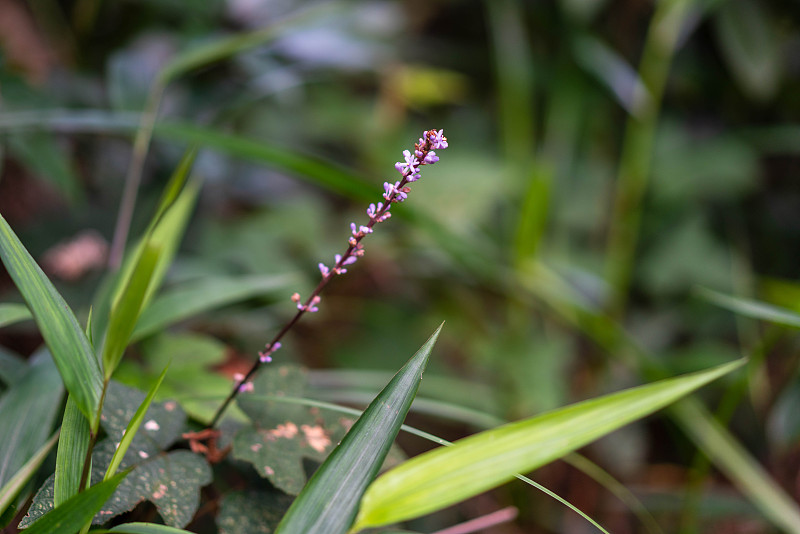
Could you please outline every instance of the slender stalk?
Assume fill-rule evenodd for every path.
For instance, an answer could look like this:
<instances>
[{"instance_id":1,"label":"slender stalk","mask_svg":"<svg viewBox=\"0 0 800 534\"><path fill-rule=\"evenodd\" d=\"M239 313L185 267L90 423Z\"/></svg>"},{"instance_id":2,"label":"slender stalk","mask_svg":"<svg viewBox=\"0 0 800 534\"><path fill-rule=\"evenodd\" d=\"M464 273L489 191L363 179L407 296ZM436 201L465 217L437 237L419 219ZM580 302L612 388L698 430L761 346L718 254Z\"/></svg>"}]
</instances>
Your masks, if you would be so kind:
<instances>
[{"instance_id":1,"label":"slender stalk","mask_svg":"<svg viewBox=\"0 0 800 534\"><path fill-rule=\"evenodd\" d=\"M119 268L124 252L141 180L144 164L148 151L165 86L157 80L151 87L144 110L141 116L141 122L135 137L130 164L127 171L124 188L109 254L108 264L110 269L115 270Z\"/></svg>"},{"instance_id":2,"label":"slender stalk","mask_svg":"<svg viewBox=\"0 0 800 534\"><path fill-rule=\"evenodd\" d=\"M331 269L322 264L318 265L323 277L302 305L299 296L296 292L292 298L297 304L298 311L294 315L272 339L246 374L236 383L211 420L209 428L215 427L229 405L253 376L263 363L271 361L270 355L280 347L280 341L284 336L300 319L307 312L315 312L320 299L319 295L333 277L346 272L345 267L353 263L364 253L361 241L372 232L375 225L389 218L392 204L403 201L409 192L407 185L420 177L419 166L433 163L438 160L433 149L447 148L447 140L441 135L442 131L431 130L424 133L419 143L415 144L415 151L413 157L409 151L405 151L406 164L398 163L394 166L402 175L401 180L394 184L384 183L386 204L371 205L367 212L370 220L366 225L357 228L355 223L351 224L352 234L348 241L349 245L344 254L336 256L336 261Z\"/></svg>"},{"instance_id":3,"label":"slender stalk","mask_svg":"<svg viewBox=\"0 0 800 534\"><path fill-rule=\"evenodd\" d=\"M642 55L639 73L644 85L650 93L649 105L645 106L638 117L630 117L626 126L618 175L616 195L610 224L607 263L607 276L612 292L610 307L611 315L618 318L622 316L626 306L642 212L644 196L648 183L656 129L659 117L659 111L672 59L676 49L681 29L693 0L665 0L656 3L656 10L648 32Z\"/></svg>"}]
</instances>

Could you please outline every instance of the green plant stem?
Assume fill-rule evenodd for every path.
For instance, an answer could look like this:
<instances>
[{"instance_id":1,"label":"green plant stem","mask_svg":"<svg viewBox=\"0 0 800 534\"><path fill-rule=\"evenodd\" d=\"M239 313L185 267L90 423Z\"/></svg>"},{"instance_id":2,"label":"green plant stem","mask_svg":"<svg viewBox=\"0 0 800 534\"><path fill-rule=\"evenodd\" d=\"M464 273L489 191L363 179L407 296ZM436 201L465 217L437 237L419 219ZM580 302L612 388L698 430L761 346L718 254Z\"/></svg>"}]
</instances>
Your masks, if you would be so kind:
<instances>
[{"instance_id":1,"label":"green plant stem","mask_svg":"<svg viewBox=\"0 0 800 534\"><path fill-rule=\"evenodd\" d=\"M665 0L656 3L656 9L649 28L641 59L639 75L650 96L638 117L630 117L626 125L618 174L616 194L610 223L607 259L607 277L612 293L609 309L613 317L622 317L625 309L633 268L644 198L648 183L655 136L664 89L678 41L679 33L693 0Z\"/></svg>"},{"instance_id":2,"label":"green plant stem","mask_svg":"<svg viewBox=\"0 0 800 534\"><path fill-rule=\"evenodd\" d=\"M141 180L144 165L152 137L158 111L164 91L165 85L158 80L152 85L141 117L141 121L135 137L130 164L128 168L108 260L109 267L113 270L117 270L121 263L124 252Z\"/></svg>"}]
</instances>

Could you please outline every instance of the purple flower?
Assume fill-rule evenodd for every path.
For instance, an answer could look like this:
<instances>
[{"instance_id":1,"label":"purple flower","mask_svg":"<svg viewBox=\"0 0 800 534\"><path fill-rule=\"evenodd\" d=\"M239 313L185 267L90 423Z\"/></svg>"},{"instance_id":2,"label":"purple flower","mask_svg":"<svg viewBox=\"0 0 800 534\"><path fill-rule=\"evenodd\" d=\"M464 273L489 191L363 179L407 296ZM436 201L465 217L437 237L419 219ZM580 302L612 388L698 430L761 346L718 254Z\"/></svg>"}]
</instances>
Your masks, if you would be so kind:
<instances>
[{"instance_id":1,"label":"purple flower","mask_svg":"<svg viewBox=\"0 0 800 534\"><path fill-rule=\"evenodd\" d=\"M320 262L318 265L320 271L323 277L327 276L329 273L329 269L325 264Z\"/></svg>"},{"instance_id":2,"label":"purple flower","mask_svg":"<svg viewBox=\"0 0 800 534\"><path fill-rule=\"evenodd\" d=\"M418 159L416 155L411 153L408 149L403 152L405 162L397 162L395 165L395 169L399 172L404 175L409 174L413 174L417 172L417 168L420 164Z\"/></svg>"},{"instance_id":3,"label":"purple flower","mask_svg":"<svg viewBox=\"0 0 800 534\"><path fill-rule=\"evenodd\" d=\"M385 182L384 184L384 188L385 192L382 196L387 200L391 200L392 196L395 191L395 185L388 183L390 182Z\"/></svg>"},{"instance_id":4,"label":"purple flower","mask_svg":"<svg viewBox=\"0 0 800 534\"><path fill-rule=\"evenodd\" d=\"M438 155L437 157L433 150L430 150L426 156L425 155L424 162L427 164L431 164L435 163L440 160L439 159Z\"/></svg>"},{"instance_id":5,"label":"purple flower","mask_svg":"<svg viewBox=\"0 0 800 534\"><path fill-rule=\"evenodd\" d=\"M448 148L448 144L447 139L443 134L443 129L436 132L432 130L434 135L432 136L427 132L423 135L427 135L431 143L433 149L444 149Z\"/></svg>"}]
</instances>

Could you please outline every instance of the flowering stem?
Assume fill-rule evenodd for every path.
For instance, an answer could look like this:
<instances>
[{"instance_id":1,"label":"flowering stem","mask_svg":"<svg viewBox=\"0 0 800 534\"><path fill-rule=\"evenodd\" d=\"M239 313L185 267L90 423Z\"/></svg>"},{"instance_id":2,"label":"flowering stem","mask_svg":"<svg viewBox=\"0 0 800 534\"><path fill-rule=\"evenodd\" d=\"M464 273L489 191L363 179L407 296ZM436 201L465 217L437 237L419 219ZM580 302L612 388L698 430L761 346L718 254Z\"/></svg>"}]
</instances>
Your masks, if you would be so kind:
<instances>
[{"instance_id":1,"label":"flowering stem","mask_svg":"<svg viewBox=\"0 0 800 534\"><path fill-rule=\"evenodd\" d=\"M336 254L334 265L330 268L320 262L319 267L322 277L319 283L303 303L298 293L292 294L292 299L296 304L298 310L265 347L265 350L259 353L259 357L247 373L236 381L235 386L217 411L209 424L209 428L215 427L227 408L239 393L248 390L249 381L262 364L272 361L271 354L280 348L280 340L300 319L307 312L312 313L318 311L317 305L320 301L320 294L334 276L346 273L346 265L352 264L365 253L361 241L372 232L375 225L391 217L390 209L392 204L404 201L410 191L408 184L421 178L419 166L435 163L439 159L433 150L448 148L447 139L442 135L443 131L430 130L425 132L416 144L413 154L408 150L404 151L405 162L395 163L395 168L401 175L401 179L393 184L388 182L384 183L384 197L386 203L371 204L367 210L370 222L361 226L351 223L351 236L348 241L348 247L342 255Z\"/></svg>"}]
</instances>

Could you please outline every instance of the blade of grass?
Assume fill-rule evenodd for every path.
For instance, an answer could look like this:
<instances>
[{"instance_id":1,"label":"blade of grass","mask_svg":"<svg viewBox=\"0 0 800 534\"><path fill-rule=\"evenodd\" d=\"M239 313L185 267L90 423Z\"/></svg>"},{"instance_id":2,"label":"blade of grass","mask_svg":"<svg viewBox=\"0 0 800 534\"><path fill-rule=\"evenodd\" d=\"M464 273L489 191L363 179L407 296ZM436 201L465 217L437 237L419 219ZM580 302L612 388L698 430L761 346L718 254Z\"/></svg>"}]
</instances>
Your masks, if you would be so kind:
<instances>
[{"instance_id":1,"label":"blade of grass","mask_svg":"<svg viewBox=\"0 0 800 534\"><path fill-rule=\"evenodd\" d=\"M99 364L87 339L72 311L64 300L24 247L2 216L0 216L0 256L9 274L28 305L58 368L66 388L75 399L77 406L88 419L94 422L98 416L98 410L103 381Z\"/></svg>"},{"instance_id":2,"label":"blade of grass","mask_svg":"<svg viewBox=\"0 0 800 534\"><path fill-rule=\"evenodd\" d=\"M441 324L431 337L395 376L364 412L340 443L316 472L293 503L276 529L276 534L311 534L315 533L334 534L346 532L356 515L361 496L378 472L401 426L414 398L434 345L442 328Z\"/></svg>"},{"instance_id":3,"label":"blade of grass","mask_svg":"<svg viewBox=\"0 0 800 534\"><path fill-rule=\"evenodd\" d=\"M758 463L748 453L741 444L726 431L700 403L693 399L685 399L670 408L681 423L683 429L692 437L699 447L714 463L774 524L787 532L800 532L800 514L796 503L778 486Z\"/></svg>"},{"instance_id":4,"label":"blade of grass","mask_svg":"<svg viewBox=\"0 0 800 534\"><path fill-rule=\"evenodd\" d=\"M22 376L0 397L0 466L0 486L4 486L45 442L52 431L61 404L64 389L57 369L48 353L45 349L36 354Z\"/></svg>"},{"instance_id":5,"label":"blade of grass","mask_svg":"<svg viewBox=\"0 0 800 534\"><path fill-rule=\"evenodd\" d=\"M225 278L209 278L185 283L167 291L155 300L142 314L132 337L133 340L138 340L162 329L171 324L194 316L200 313L248 298L271 293L288 286L293 282L293 277L285 276L248 276L237 279Z\"/></svg>"},{"instance_id":6,"label":"blade of grass","mask_svg":"<svg viewBox=\"0 0 800 534\"><path fill-rule=\"evenodd\" d=\"M108 327L102 353L103 366L106 380L110 379L120 361L127 346L143 307L153 275L162 253L161 249L146 241L131 271L131 276L118 294L112 306Z\"/></svg>"},{"instance_id":7,"label":"blade of grass","mask_svg":"<svg viewBox=\"0 0 800 534\"><path fill-rule=\"evenodd\" d=\"M639 76L651 96L647 106L641 106L637 116L629 118L626 125L617 181L617 188L610 226L607 256L607 272L612 291L611 314L620 318L626 305L642 211L642 203L648 183L654 143L660 108L673 56L677 50L680 33L693 5L693 0L667 0L656 4L656 9L647 33L639 69Z\"/></svg>"},{"instance_id":8,"label":"blade of grass","mask_svg":"<svg viewBox=\"0 0 800 534\"><path fill-rule=\"evenodd\" d=\"M76 532L85 524L91 521L94 516L111 496L128 472L118 474L106 481L102 482L71 498L46 514L25 530L25 534L47 534Z\"/></svg>"},{"instance_id":9,"label":"blade of grass","mask_svg":"<svg viewBox=\"0 0 800 534\"><path fill-rule=\"evenodd\" d=\"M721 307L740 315L780 325L792 327L796 328L800 328L800 314L788 309L783 308L759 301L728 295L704 288L699 288L697 292L699 296Z\"/></svg>"},{"instance_id":10,"label":"blade of grass","mask_svg":"<svg viewBox=\"0 0 800 534\"><path fill-rule=\"evenodd\" d=\"M452 447L435 449L411 459L381 476L366 490L353 532L369 527L384 525L424 515L478 494L508 481L517 473L532 470L564 455L624 425L662 408L713 380L740 367L744 361L737 361L705 371L665 380L587 401L472 436L456 442Z\"/></svg>"},{"instance_id":11,"label":"blade of grass","mask_svg":"<svg viewBox=\"0 0 800 534\"><path fill-rule=\"evenodd\" d=\"M158 524L134 522L116 526L109 530L97 531L92 531L93 533L102 534L108 533L129 534L192 534L188 531L173 527Z\"/></svg>"},{"instance_id":12,"label":"blade of grass","mask_svg":"<svg viewBox=\"0 0 800 534\"><path fill-rule=\"evenodd\" d=\"M32 319L32 315L26 305L18 304L5 303L0 305L0 327L8 326L25 320Z\"/></svg>"},{"instance_id":13,"label":"blade of grass","mask_svg":"<svg viewBox=\"0 0 800 534\"><path fill-rule=\"evenodd\" d=\"M0 489L0 517L5 512L28 481L33 477L49 454L54 445L56 444L59 432L55 432L28 460Z\"/></svg>"},{"instance_id":14,"label":"blade of grass","mask_svg":"<svg viewBox=\"0 0 800 534\"><path fill-rule=\"evenodd\" d=\"M62 423L56 459L54 486L54 503L56 507L79 493L83 486L81 482L85 473L88 473L89 453L89 448L91 440L91 429L87 419L83 417L72 396L69 394Z\"/></svg>"},{"instance_id":15,"label":"blade of grass","mask_svg":"<svg viewBox=\"0 0 800 534\"><path fill-rule=\"evenodd\" d=\"M129 422L111 460L104 476L104 480L109 480L116 472L123 459L123 458L139 428L167 372L168 368L166 366L154 383L147 395Z\"/></svg>"}]
</instances>

